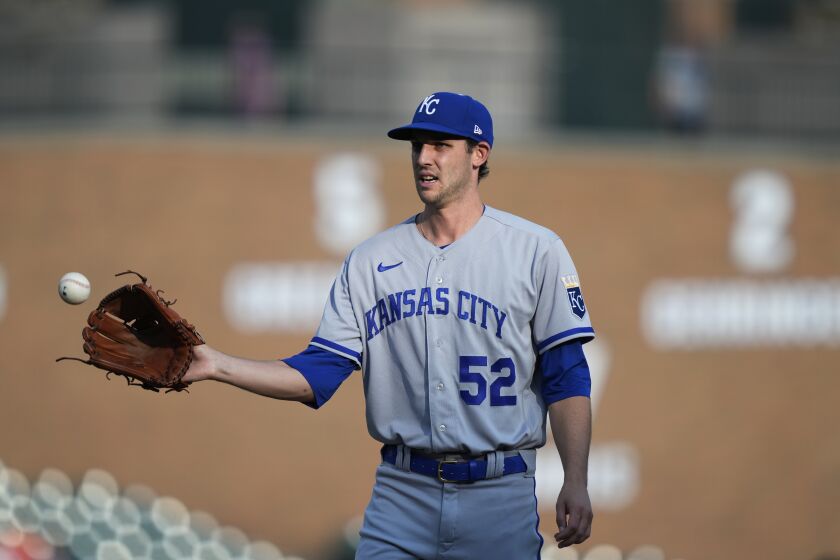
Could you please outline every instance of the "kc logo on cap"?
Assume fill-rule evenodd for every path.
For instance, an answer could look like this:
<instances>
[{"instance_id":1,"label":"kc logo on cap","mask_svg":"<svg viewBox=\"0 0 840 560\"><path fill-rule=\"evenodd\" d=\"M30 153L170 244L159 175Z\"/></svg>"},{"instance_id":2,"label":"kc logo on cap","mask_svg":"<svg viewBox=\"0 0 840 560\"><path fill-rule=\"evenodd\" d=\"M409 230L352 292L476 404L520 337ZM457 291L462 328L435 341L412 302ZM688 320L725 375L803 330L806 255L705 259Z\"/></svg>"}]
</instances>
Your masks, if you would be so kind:
<instances>
[{"instance_id":1,"label":"kc logo on cap","mask_svg":"<svg viewBox=\"0 0 840 560\"><path fill-rule=\"evenodd\" d=\"M417 131L431 131L473 140L477 142L487 142L492 148L493 140L493 130L492 119L489 111L482 103L467 95L449 92L438 92L425 97L418 106L411 123L389 131L388 136L394 139L405 140L410 140L414 138Z\"/></svg>"},{"instance_id":2,"label":"kc logo on cap","mask_svg":"<svg viewBox=\"0 0 840 560\"><path fill-rule=\"evenodd\" d=\"M425 98L418 109L418 112L424 111L426 114L430 115L434 114L436 110L433 105L440 103L440 99L435 99L434 94Z\"/></svg>"}]
</instances>

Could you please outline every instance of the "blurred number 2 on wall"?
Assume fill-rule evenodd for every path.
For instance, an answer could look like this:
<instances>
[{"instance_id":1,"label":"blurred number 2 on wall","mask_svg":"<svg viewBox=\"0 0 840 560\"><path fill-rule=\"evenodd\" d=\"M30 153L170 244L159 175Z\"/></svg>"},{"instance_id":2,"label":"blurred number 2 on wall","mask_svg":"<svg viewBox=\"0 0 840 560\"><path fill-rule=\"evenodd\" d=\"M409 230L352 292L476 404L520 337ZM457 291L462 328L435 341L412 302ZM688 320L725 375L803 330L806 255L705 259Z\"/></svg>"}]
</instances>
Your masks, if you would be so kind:
<instances>
[{"instance_id":1,"label":"blurred number 2 on wall","mask_svg":"<svg viewBox=\"0 0 840 560\"><path fill-rule=\"evenodd\" d=\"M736 265L746 272L757 273L779 272L789 265L794 255L794 245L788 234L788 229L793 216L794 200L792 189L788 180L777 172L766 170L752 170L738 177L733 184L730 193L730 203L736 215L730 238L730 255Z\"/></svg>"}]
</instances>

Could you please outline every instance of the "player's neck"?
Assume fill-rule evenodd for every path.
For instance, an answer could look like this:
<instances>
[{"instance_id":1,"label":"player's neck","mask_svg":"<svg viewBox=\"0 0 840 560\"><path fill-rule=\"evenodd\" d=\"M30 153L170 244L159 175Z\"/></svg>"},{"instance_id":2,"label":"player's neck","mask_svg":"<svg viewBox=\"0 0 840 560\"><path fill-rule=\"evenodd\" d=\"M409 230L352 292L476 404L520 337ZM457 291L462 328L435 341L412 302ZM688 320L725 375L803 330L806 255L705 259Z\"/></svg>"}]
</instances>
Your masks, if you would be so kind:
<instances>
[{"instance_id":1,"label":"player's neck","mask_svg":"<svg viewBox=\"0 0 840 560\"><path fill-rule=\"evenodd\" d=\"M476 192L475 196L470 196L449 205L440 208L427 205L422 213L418 215L416 222L420 233L429 241L438 246L448 245L464 235L478 222L484 211L484 204Z\"/></svg>"}]
</instances>

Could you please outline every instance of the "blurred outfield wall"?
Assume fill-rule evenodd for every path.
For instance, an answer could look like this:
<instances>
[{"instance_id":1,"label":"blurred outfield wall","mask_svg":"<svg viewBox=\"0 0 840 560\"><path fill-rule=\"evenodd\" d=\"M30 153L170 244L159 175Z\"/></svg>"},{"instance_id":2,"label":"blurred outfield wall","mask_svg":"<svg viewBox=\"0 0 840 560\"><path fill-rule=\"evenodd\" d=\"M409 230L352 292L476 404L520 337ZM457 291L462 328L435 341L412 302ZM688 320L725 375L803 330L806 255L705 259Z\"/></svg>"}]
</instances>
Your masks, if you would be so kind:
<instances>
[{"instance_id":1,"label":"blurred outfield wall","mask_svg":"<svg viewBox=\"0 0 840 560\"><path fill-rule=\"evenodd\" d=\"M360 375L353 376L323 410L314 412L298 404L280 403L207 382L187 394L158 395L131 388L77 363L52 361L63 355L82 355L80 331L94 302L123 283L111 275L131 268L148 276L215 347L233 354L269 360L302 350L312 334L331 280L348 248L368 235L418 211L405 146L379 141L268 140L193 136L132 139L85 135L3 139L0 149L0 391L0 460L33 478L45 467L59 467L76 479L92 466L110 471L121 484L142 483L290 551L316 558L334 542L349 519L362 512L369 496L379 448L366 433ZM520 152L501 145L491 159L492 176L481 185L486 202L550 227L564 238L576 261L599 341L586 349L593 365L595 420L590 484L597 515L591 544L608 543L627 549L650 543L663 547L669 558L787 560L840 552L840 445L836 436L840 346L840 164L827 158L708 150L549 146ZM538 477L543 532L552 535L553 496L563 479L554 450L541 451ZM55 293L59 276L70 270L86 273L94 287L89 305L66 306Z\"/></svg>"}]
</instances>

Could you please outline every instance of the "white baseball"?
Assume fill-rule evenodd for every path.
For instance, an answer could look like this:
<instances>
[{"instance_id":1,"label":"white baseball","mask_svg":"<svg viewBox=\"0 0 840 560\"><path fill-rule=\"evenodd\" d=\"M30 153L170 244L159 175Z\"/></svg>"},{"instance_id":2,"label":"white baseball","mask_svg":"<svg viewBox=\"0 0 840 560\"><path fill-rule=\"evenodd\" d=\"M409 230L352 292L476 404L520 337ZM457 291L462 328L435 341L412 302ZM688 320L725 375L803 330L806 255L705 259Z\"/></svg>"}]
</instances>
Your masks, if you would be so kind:
<instances>
[{"instance_id":1,"label":"white baseball","mask_svg":"<svg viewBox=\"0 0 840 560\"><path fill-rule=\"evenodd\" d=\"M86 277L82 274L77 272L69 272L62 276L58 285L58 292L60 296L65 302L75 305L80 304L86 301L90 295L91 287L90 283Z\"/></svg>"}]
</instances>

